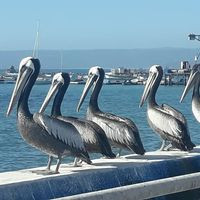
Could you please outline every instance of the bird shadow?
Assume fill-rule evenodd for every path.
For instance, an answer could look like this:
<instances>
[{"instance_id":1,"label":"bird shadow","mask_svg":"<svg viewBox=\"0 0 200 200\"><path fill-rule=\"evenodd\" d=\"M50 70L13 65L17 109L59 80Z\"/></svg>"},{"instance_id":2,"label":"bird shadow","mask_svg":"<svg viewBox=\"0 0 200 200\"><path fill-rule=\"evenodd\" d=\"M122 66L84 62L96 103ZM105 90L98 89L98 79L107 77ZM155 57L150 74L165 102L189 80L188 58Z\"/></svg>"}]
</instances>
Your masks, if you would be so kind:
<instances>
[{"instance_id":1,"label":"bird shadow","mask_svg":"<svg viewBox=\"0 0 200 200\"><path fill-rule=\"evenodd\" d=\"M200 155L200 148L197 147L195 148L188 153L199 153Z\"/></svg>"},{"instance_id":2,"label":"bird shadow","mask_svg":"<svg viewBox=\"0 0 200 200\"><path fill-rule=\"evenodd\" d=\"M43 176L52 175L59 174L59 172L57 172L50 170L45 169L39 170L40 169L36 170L31 170L30 172L35 174L38 175L45 175Z\"/></svg>"},{"instance_id":3,"label":"bird shadow","mask_svg":"<svg viewBox=\"0 0 200 200\"><path fill-rule=\"evenodd\" d=\"M111 170L115 168L121 168L132 165L130 166L137 166L144 165L151 162L158 162L162 161L169 160L191 156L200 156L200 148L195 148L189 152L184 152L175 150L167 152L167 151L162 152L157 151L156 154L148 154L142 155L132 154L123 156L118 158L108 159L98 159L98 162L95 162L95 160L92 161L94 162L90 165L83 164L83 166L75 167L73 167L72 163L64 164L59 168L68 169L70 170L68 172L78 173L87 172L98 171L102 171L106 169L110 169ZM56 173L51 171L51 172L44 170L34 170L30 171L39 175L52 175ZM98 167L102 167L103 168L98 168Z\"/></svg>"},{"instance_id":4,"label":"bird shadow","mask_svg":"<svg viewBox=\"0 0 200 200\"><path fill-rule=\"evenodd\" d=\"M156 154L158 155L147 155L139 156L135 155L127 156L126 159L135 160L140 160L140 159L145 161L149 161L162 160L171 159L178 158L184 156L185 156L185 154L183 155L178 154L168 155L159 154L161 155Z\"/></svg>"}]
</instances>

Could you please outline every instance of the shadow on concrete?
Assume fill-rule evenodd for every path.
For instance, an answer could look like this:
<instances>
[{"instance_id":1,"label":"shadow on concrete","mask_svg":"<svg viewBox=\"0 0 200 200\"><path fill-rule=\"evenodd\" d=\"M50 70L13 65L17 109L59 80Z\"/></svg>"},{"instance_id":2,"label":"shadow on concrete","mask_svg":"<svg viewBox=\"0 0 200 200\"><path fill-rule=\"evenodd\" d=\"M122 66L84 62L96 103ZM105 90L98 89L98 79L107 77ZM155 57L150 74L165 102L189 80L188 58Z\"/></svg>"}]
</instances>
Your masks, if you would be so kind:
<instances>
[{"instance_id":1,"label":"shadow on concrete","mask_svg":"<svg viewBox=\"0 0 200 200\"><path fill-rule=\"evenodd\" d=\"M200 153L200 148L194 148L194 149L189 152L191 153Z\"/></svg>"},{"instance_id":2,"label":"shadow on concrete","mask_svg":"<svg viewBox=\"0 0 200 200\"><path fill-rule=\"evenodd\" d=\"M127 167L131 166L131 167L135 166L137 167L143 165L147 165L151 164L151 160L153 162L162 162L168 160L174 160L178 158L181 159L187 158L190 156L194 157L199 156L200 156L200 148L196 148L189 152L182 152L177 150L166 152L168 151L158 153L160 152L158 151L153 153L149 155L149 154L144 155L130 154L123 157L112 159L98 159L98 163L93 160L93 163L90 168L90 165L85 165L84 163L83 167L73 167L71 164L73 163L64 164L64 163L59 167L62 169L66 170L70 173L70 172L74 173L93 172L102 171L106 169L108 170L112 170L116 168L122 168L127 166ZM46 173L48 174L43 174L44 176L50 174ZM65 176L70 174L64 174L63 174ZM62 171L61 174L59 175L62 175ZM98 168L101 167L103 168Z\"/></svg>"},{"instance_id":3,"label":"shadow on concrete","mask_svg":"<svg viewBox=\"0 0 200 200\"><path fill-rule=\"evenodd\" d=\"M150 155L142 155L144 156L133 155L127 156L126 159L130 159L137 160L142 159L140 160L151 161L160 160L171 159L184 157L188 155L188 153L178 154L174 153L172 154L168 154L166 155L162 154L158 155L160 154Z\"/></svg>"}]
</instances>

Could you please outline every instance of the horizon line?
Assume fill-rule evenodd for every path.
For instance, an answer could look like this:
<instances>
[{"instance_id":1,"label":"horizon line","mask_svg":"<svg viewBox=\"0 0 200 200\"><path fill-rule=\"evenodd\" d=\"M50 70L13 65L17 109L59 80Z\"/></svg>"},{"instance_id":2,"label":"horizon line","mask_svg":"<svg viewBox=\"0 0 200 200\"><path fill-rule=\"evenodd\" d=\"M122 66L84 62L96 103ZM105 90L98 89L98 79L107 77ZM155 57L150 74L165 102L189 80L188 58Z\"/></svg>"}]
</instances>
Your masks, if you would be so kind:
<instances>
[{"instance_id":1,"label":"horizon line","mask_svg":"<svg viewBox=\"0 0 200 200\"><path fill-rule=\"evenodd\" d=\"M139 48L141 47L137 47L135 48L104 48L88 49L40 49L37 51L60 51L58 52L65 51L91 51L108 50L148 50L165 49L197 49L197 47L147 47ZM31 52L34 50L30 49L15 49L11 50L12 49L8 50L0 50L0 52L5 51L3 52L10 51L31 51Z\"/></svg>"}]
</instances>

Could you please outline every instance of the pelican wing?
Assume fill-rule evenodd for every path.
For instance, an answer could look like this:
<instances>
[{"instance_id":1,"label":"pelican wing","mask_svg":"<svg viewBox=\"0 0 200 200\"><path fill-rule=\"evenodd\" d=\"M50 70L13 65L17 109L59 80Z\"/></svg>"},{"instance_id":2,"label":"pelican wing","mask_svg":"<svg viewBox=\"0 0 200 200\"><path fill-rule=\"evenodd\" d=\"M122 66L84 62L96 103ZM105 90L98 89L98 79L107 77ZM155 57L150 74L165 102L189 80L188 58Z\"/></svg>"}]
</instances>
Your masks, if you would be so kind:
<instances>
[{"instance_id":1,"label":"pelican wing","mask_svg":"<svg viewBox=\"0 0 200 200\"><path fill-rule=\"evenodd\" d=\"M138 128L137 127L133 121L127 118L122 118L124 119L124 123L125 121L132 129L133 130L136 132L138 132Z\"/></svg>"},{"instance_id":2,"label":"pelican wing","mask_svg":"<svg viewBox=\"0 0 200 200\"><path fill-rule=\"evenodd\" d=\"M95 133L94 135L95 129L94 131L92 126L90 126L90 124L86 121L88 120L83 120L76 118L72 117L68 117L60 116L56 118L58 118L58 119L63 121L66 122L71 123L75 126L82 138L84 142L93 144L97 143L97 139Z\"/></svg>"},{"instance_id":3,"label":"pelican wing","mask_svg":"<svg viewBox=\"0 0 200 200\"><path fill-rule=\"evenodd\" d=\"M182 127L180 123L178 123L178 121L171 119L170 118L168 123L171 130L170 132L171 132L173 136L180 139L183 138L183 133L185 133L185 132Z\"/></svg>"},{"instance_id":4,"label":"pelican wing","mask_svg":"<svg viewBox=\"0 0 200 200\"><path fill-rule=\"evenodd\" d=\"M100 116L103 116L101 117L105 116L105 117L110 119L111 120L118 122L116 123L120 122L124 123L131 128L133 132L138 132L138 130L136 126L133 121L128 118L124 117L120 117L110 113L100 113ZM110 125L108 124L107 124L108 126Z\"/></svg>"},{"instance_id":5,"label":"pelican wing","mask_svg":"<svg viewBox=\"0 0 200 200\"><path fill-rule=\"evenodd\" d=\"M116 156L112 153L110 145L105 133L101 127L92 121L91 121L84 119L77 119L70 117L59 116L58 119L72 123L77 129L79 132L81 136L87 150L89 151L93 151L92 149L97 152L101 152L104 155L112 158Z\"/></svg>"},{"instance_id":6,"label":"pelican wing","mask_svg":"<svg viewBox=\"0 0 200 200\"><path fill-rule=\"evenodd\" d=\"M177 119L181 121L182 123L186 125L187 123L187 122L183 114L174 108L166 104L162 104L162 108L167 112L173 116Z\"/></svg>"},{"instance_id":7,"label":"pelican wing","mask_svg":"<svg viewBox=\"0 0 200 200\"><path fill-rule=\"evenodd\" d=\"M102 127L106 134L106 135L110 140L121 143L127 143L129 144L133 142L134 135L135 133L137 134L139 133L134 131L136 130L133 130L123 121L118 117L114 115L111 115L107 113L103 113L98 117L94 117L93 120L95 122L101 127Z\"/></svg>"},{"instance_id":8,"label":"pelican wing","mask_svg":"<svg viewBox=\"0 0 200 200\"><path fill-rule=\"evenodd\" d=\"M84 148L83 142L80 135L77 130L72 124L61 121L46 115L38 113L35 113L33 117L34 121L40 126L44 129L45 129L48 134L52 136L61 141L70 147L78 149L82 151L85 151L85 146Z\"/></svg>"},{"instance_id":9,"label":"pelican wing","mask_svg":"<svg viewBox=\"0 0 200 200\"><path fill-rule=\"evenodd\" d=\"M185 131L182 122L178 120L172 115L168 112L159 107L155 108L157 109L152 109L148 110L148 117L151 122L155 128L161 131L167 135L170 136L174 137L178 139L178 138L182 138L185 133Z\"/></svg>"},{"instance_id":10,"label":"pelican wing","mask_svg":"<svg viewBox=\"0 0 200 200\"><path fill-rule=\"evenodd\" d=\"M124 121L122 120L123 118L110 113L103 112L99 112L98 115L102 117L108 118L112 120L119 121Z\"/></svg>"}]
</instances>

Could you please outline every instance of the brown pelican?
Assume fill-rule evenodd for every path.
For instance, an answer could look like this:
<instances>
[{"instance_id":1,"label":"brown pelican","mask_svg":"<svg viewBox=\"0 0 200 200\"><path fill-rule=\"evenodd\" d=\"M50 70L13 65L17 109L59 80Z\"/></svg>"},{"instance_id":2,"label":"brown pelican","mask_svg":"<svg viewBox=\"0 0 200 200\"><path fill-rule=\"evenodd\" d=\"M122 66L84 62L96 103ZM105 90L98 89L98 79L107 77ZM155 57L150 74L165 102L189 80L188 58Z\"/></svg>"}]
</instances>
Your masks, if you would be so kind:
<instances>
[{"instance_id":1,"label":"brown pelican","mask_svg":"<svg viewBox=\"0 0 200 200\"><path fill-rule=\"evenodd\" d=\"M200 122L200 114L199 110L200 106L200 96L199 92L200 82L200 64L195 64L192 69L190 73L190 75L188 81L181 98L180 101L181 102L182 102L184 98L187 94L189 90L193 87L192 102L192 111L197 121Z\"/></svg>"},{"instance_id":2,"label":"brown pelican","mask_svg":"<svg viewBox=\"0 0 200 200\"><path fill-rule=\"evenodd\" d=\"M102 153L105 156L110 158L114 158L116 156L112 152L110 145L103 129L95 123L89 120L72 117L68 117L62 116L60 108L65 94L70 82L70 78L68 73L65 73L61 72L63 73L58 73L54 75L51 86L47 95L40 109L40 113L44 112L44 111L48 104L50 100L56 92L57 90L57 93L54 99L51 114L51 116L63 121L68 122L72 124L76 127L80 134L83 140L85 147L88 152Z\"/></svg>"},{"instance_id":3,"label":"brown pelican","mask_svg":"<svg viewBox=\"0 0 200 200\"><path fill-rule=\"evenodd\" d=\"M49 154L49 160L46 172L51 174L50 169L53 157L58 159L56 168L54 173L58 173L59 167L63 156L70 155L77 157L79 157L85 161L90 164L91 162L90 160L79 133L73 125L69 123L65 123L61 121L48 116L37 113L33 114L30 113L28 105L28 99L32 88L38 76L40 68L40 64L39 60L31 57L27 57L22 60L19 67L19 72L13 93L10 102L7 113L8 116L17 102L18 102L17 111L18 127L22 137L27 143L45 153Z\"/></svg>"},{"instance_id":4,"label":"brown pelican","mask_svg":"<svg viewBox=\"0 0 200 200\"><path fill-rule=\"evenodd\" d=\"M87 112L87 119L95 122L102 127L105 132L107 137L112 145L120 148L120 151L118 155L120 155L122 148L123 148L134 151L135 153L143 155L145 152L143 145L140 138L138 130L136 126L131 120L127 118L123 118L112 114L103 112L99 109L98 102L98 96L102 86L104 78L104 71L101 67L95 66L97 67L92 67L89 71L88 75L88 79L87 81L81 97L77 108L78 112L88 92L92 85L94 85Z\"/></svg>"},{"instance_id":5,"label":"brown pelican","mask_svg":"<svg viewBox=\"0 0 200 200\"><path fill-rule=\"evenodd\" d=\"M163 75L163 70L161 66L157 65L153 65L150 69L149 71L149 75L143 94L141 99L140 106L140 108L148 97L147 110L147 116L148 122L151 128L160 135L163 140L163 143L160 150L163 150L165 146L165 142L168 141L170 142L172 146L185 151L193 149L194 145L191 141L190 138L186 120L184 116L178 111L169 105L163 104L160 106L156 103L155 96Z\"/></svg>"}]
</instances>

